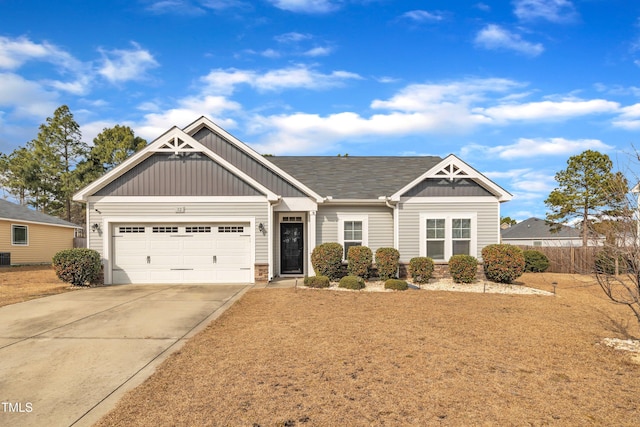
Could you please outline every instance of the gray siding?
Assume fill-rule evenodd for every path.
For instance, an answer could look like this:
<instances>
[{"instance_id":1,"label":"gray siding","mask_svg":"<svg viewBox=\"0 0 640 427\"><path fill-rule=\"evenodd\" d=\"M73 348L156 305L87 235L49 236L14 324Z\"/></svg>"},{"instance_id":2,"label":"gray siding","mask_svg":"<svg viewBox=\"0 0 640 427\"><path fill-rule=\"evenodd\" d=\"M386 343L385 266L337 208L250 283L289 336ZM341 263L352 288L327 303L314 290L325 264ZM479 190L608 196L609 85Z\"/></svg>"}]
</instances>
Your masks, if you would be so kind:
<instances>
[{"instance_id":1,"label":"gray siding","mask_svg":"<svg viewBox=\"0 0 640 427\"><path fill-rule=\"evenodd\" d=\"M253 178L276 194L286 197L304 197L307 195L277 175L272 171L221 137L205 127L192 136L197 140L211 150Z\"/></svg>"},{"instance_id":2,"label":"gray siding","mask_svg":"<svg viewBox=\"0 0 640 427\"><path fill-rule=\"evenodd\" d=\"M231 218L236 217L255 217L255 228L254 233L256 248L255 263L268 263L268 237L257 230L259 223L268 224L268 202L224 203L217 202L187 203L181 202L174 199L168 199L164 202L152 203L137 203L133 201L129 203L97 202L89 201L88 206L89 215L88 232L88 247L96 250L103 256L103 239L108 238L109 230L104 230L100 233L90 231L92 223L102 223L104 217L138 217L140 223L145 223L145 219L152 217L167 217L167 224L180 220L182 214L176 214L177 208L184 208L184 214L193 217L202 217L202 222L212 221L217 217ZM96 212L96 207L101 213Z\"/></svg>"},{"instance_id":3,"label":"gray siding","mask_svg":"<svg viewBox=\"0 0 640 427\"><path fill-rule=\"evenodd\" d=\"M367 215L368 219L368 247L374 252L381 247L393 247L393 210L385 206L363 206L359 207L339 206L326 206L320 205L317 214L316 222L317 245L329 242L337 242L340 240L338 234L338 216L343 214L346 215Z\"/></svg>"},{"instance_id":4,"label":"gray siding","mask_svg":"<svg viewBox=\"0 0 640 427\"><path fill-rule=\"evenodd\" d=\"M482 248L488 245L500 242L499 230L500 210L499 201L488 198L486 202L471 202L467 201L446 203L431 203L427 201L423 203L399 203L399 249L402 262L408 262L411 258L420 256L420 229L421 225L420 218L420 213L440 213L448 215L457 213L477 213L477 255L480 260Z\"/></svg>"},{"instance_id":5,"label":"gray siding","mask_svg":"<svg viewBox=\"0 0 640 427\"><path fill-rule=\"evenodd\" d=\"M259 191L207 157L201 154L178 157L165 153L156 153L110 183L95 194L99 196L249 196L262 195Z\"/></svg>"},{"instance_id":6,"label":"gray siding","mask_svg":"<svg viewBox=\"0 0 640 427\"><path fill-rule=\"evenodd\" d=\"M492 194L471 179L456 179L452 181L442 178L427 178L405 193L403 196L410 197L451 197L488 196Z\"/></svg>"}]
</instances>

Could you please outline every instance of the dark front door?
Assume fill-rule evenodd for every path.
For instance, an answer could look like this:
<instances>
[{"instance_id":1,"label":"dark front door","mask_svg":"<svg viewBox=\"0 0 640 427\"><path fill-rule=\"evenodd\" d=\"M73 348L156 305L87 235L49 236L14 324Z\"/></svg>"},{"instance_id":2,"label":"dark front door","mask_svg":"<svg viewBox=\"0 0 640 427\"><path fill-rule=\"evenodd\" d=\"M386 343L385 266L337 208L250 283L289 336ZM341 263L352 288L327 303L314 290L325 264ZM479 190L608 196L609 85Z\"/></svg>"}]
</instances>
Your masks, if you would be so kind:
<instances>
[{"instance_id":1,"label":"dark front door","mask_svg":"<svg viewBox=\"0 0 640 427\"><path fill-rule=\"evenodd\" d=\"M281 257L281 274L303 274L303 257L304 253L303 234L303 223L280 223L281 237L281 249L280 253Z\"/></svg>"}]
</instances>

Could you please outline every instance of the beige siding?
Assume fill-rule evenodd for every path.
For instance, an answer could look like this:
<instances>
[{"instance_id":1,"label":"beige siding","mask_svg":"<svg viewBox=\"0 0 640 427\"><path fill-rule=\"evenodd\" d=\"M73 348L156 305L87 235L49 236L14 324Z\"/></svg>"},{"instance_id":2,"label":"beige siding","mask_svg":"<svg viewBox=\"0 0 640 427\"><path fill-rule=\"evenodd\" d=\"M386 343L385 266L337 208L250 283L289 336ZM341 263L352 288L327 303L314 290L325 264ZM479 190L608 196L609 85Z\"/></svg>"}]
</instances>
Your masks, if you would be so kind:
<instances>
[{"instance_id":1,"label":"beige siding","mask_svg":"<svg viewBox=\"0 0 640 427\"><path fill-rule=\"evenodd\" d=\"M412 258L420 255L420 213L441 213L445 214L466 213L477 213L477 254L480 259L481 249L488 245L500 242L499 228L500 210L500 203L492 197L484 201L439 202L409 203L399 203L399 249L401 257L401 262L408 262Z\"/></svg>"},{"instance_id":2,"label":"beige siding","mask_svg":"<svg viewBox=\"0 0 640 427\"><path fill-rule=\"evenodd\" d=\"M52 226L41 224L26 223L18 221L0 221L0 222L0 252L9 252L11 255L11 262L13 265L20 264L38 264L51 263L53 257L58 251L73 248L74 228ZM28 246L12 245L11 224L28 226Z\"/></svg>"},{"instance_id":3,"label":"beige siding","mask_svg":"<svg viewBox=\"0 0 640 427\"><path fill-rule=\"evenodd\" d=\"M88 230L88 247L96 250L102 254L103 248L103 239L107 237L104 230L97 232L90 231L92 224L97 223L102 227L104 217L139 217L139 222L144 223L146 218L167 217L167 222L176 221L181 221L180 216L201 217L203 222L210 221L223 217L228 218L238 217L249 218L255 218L255 228L254 233L256 246L255 263L268 263L267 249L268 245L267 235L258 231L258 226L261 222L266 226L268 222L268 212L269 206L267 201L261 202L240 202L236 203L220 202L192 202L188 203L176 201L175 198L167 198L166 202L144 202L118 203L103 201L89 201L88 206L89 213ZM184 213L175 213L179 208L184 208Z\"/></svg>"},{"instance_id":4,"label":"beige siding","mask_svg":"<svg viewBox=\"0 0 640 427\"><path fill-rule=\"evenodd\" d=\"M393 247L393 210L385 206L355 206L351 207L347 206L324 206L320 205L318 210L316 227L317 233L317 245L329 242L337 242L340 240L338 234L338 215L366 215L368 218L368 247L374 252L381 247Z\"/></svg>"}]
</instances>

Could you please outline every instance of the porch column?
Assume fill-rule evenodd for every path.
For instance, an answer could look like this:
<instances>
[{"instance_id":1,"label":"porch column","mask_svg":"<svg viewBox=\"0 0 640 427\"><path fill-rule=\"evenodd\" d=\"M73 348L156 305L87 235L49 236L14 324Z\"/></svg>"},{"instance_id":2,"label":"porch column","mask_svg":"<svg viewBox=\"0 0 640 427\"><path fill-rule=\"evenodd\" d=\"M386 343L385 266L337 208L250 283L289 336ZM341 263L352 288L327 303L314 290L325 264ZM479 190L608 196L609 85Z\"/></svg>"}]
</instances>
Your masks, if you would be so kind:
<instances>
[{"instance_id":1,"label":"porch column","mask_svg":"<svg viewBox=\"0 0 640 427\"><path fill-rule=\"evenodd\" d=\"M307 276L316 276L311 262L311 257L313 249L316 247L316 217L317 211L313 210L308 212L307 235L308 233L307 242L307 249L308 253L307 258Z\"/></svg>"}]
</instances>

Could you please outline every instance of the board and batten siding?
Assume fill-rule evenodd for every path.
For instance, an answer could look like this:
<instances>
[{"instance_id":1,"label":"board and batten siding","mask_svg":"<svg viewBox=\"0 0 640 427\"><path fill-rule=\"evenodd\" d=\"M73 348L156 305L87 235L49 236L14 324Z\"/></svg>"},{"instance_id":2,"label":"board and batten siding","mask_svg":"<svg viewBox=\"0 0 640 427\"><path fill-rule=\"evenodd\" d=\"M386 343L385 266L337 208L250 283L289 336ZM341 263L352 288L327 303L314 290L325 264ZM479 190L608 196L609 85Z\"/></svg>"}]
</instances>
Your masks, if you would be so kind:
<instances>
[{"instance_id":1,"label":"board and batten siding","mask_svg":"<svg viewBox=\"0 0 640 427\"><path fill-rule=\"evenodd\" d=\"M452 201L440 202L418 201L414 199L408 202L401 202L398 207L399 223L399 249L401 262L408 263L411 258L420 256L420 247L423 243L420 239L420 226L421 228L420 213L435 214L441 213L448 216L459 214L477 213L477 257L481 260L481 249L490 244L500 243L499 225L500 221L500 204L494 197L487 197L485 201Z\"/></svg>"},{"instance_id":2,"label":"board and batten siding","mask_svg":"<svg viewBox=\"0 0 640 427\"><path fill-rule=\"evenodd\" d=\"M338 219L340 215L368 216L368 246L374 254L377 249L381 247L393 247L394 242L393 235L393 210L385 206L329 206L319 205L316 217L316 244L319 245L323 243L334 242L340 242Z\"/></svg>"},{"instance_id":3,"label":"board and batten siding","mask_svg":"<svg viewBox=\"0 0 640 427\"><path fill-rule=\"evenodd\" d=\"M90 199L88 203L88 247L97 250L104 258L103 249L104 238L109 238L109 230L103 230L99 232L91 231L92 224L96 223L102 226L104 217L122 217L135 218L131 222L147 223L146 218L166 217L166 224L182 223L181 216L195 217L202 218L202 223L215 222L216 218L255 218L255 229L252 230L256 245L255 263L268 263L268 236L258 231L259 223L268 224L269 203L265 200L252 202L192 202L181 202L177 197L172 197L162 202L136 202L134 197L130 203L116 202L110 202L104 199L98 201Z\"/></svg>"},{"instance_id":4,"label":"board and batten siding","mask_svg":"<svg viewBox=\"0 0 640 427\"><path fill-rule=\"evenodd\" d=\"M11 265L28 264L50 264L54 255L59 251L73 248L73 241L75 230L69 227L50 226L50 225L7 220L2 220L0 223L0 252L10 252ZM28 234L28 245L12 245L11 225L16 225L27 226Z\"/></svg>"}]
</instances>

